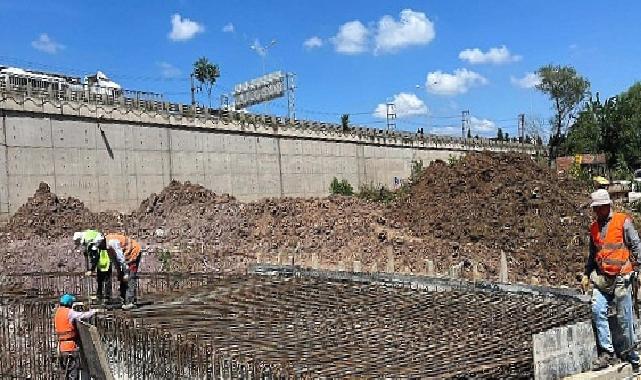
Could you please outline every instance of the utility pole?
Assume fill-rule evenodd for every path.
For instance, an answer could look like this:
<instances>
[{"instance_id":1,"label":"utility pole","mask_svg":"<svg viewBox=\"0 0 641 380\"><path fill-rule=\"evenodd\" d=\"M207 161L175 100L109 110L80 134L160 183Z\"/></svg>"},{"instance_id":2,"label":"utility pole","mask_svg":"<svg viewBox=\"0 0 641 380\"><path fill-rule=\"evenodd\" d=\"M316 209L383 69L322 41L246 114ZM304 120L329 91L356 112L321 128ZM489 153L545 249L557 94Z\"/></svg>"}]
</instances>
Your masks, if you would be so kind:
<instances>
[{"instance_id":1,"label":"utility pole","mask_svg":"<svg viewBox=\"0 0 641 380\"><path fill-rule=\"evenodd\" d=\"M469 110L466 110L462 111L462 126L461 124L462 131L462 138L466 138L466 126L469 130L468 116L469 118Z\"/></svg>"},{"instance_id":2,"label":"utility pole","mask_svg":"<svg viewBox=\"0 0 641 380\"><path fill-rule=\"evenodd\" d=\"M190 74L191 90L191 103L192 107L194 107L196 103L195 100L195 91L196 89L194 83L194 74L192 73Z\"/></svg>"},{"instance_id":3,"label":"utility pole","mask_svg":"<svg viewBox=\"0 0 641 380\"><path fill-rule=\"evenodd\" d=\"M522 144L526 143L525 142L525 114L519 114L518 121L518 125L519 139Z\"/></svg>"},{"instance_id":4,"label":"utility pole","mask_svg":"<svg viewBox=\"0 0 641 380\"><path fill-rule=\"evenodd\" d=\"M395 121L396 119L395 104L391 102L386 103L387 110L386 114L387 126L387 131L391 130L396 129L396 123Z\"/></svg>"},{"instance_id":5,"label":"utility pole","mask_svg":"<svg viewBox=\"0 0 641 380\"><path fill-rule=\"evenodd\" d=\"M291 124L295 124L295 87L296 89L295 80L295 73L287 73L285 78L286 84L287 97L288 107L288 118Z\"/></svg>"}]
</instances>

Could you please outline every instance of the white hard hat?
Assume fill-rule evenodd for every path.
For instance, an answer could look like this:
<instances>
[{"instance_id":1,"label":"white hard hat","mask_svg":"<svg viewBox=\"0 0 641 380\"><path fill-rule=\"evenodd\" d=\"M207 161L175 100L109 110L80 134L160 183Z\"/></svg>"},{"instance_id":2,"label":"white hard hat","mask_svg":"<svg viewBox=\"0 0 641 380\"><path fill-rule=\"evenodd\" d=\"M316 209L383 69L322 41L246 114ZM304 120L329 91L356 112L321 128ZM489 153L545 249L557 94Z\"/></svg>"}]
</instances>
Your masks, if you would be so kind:
<instances>
[{"instance_id":1,"label":"white hard hat","mask_svg":"<svg viewBox=\"0 0 641 380\"><path fill-rule=\"evenodd\" d=\"M83 232L75 232L73 236L73 240L74 242L78 242L82 243L83 236Z\"/></svg>"},{"instance_id":2,"label":"white hard hat","mask_svg":"<svg viewBox=\"0 0 641 380\"><path fill-rule=\"evenodd\" d=\"M590 206L593 207L604 205L608 205L612 203L608 191L604 189L601 189L597 190L591 194L591 199L592 201Z\"/></svg>"}]
</instances>

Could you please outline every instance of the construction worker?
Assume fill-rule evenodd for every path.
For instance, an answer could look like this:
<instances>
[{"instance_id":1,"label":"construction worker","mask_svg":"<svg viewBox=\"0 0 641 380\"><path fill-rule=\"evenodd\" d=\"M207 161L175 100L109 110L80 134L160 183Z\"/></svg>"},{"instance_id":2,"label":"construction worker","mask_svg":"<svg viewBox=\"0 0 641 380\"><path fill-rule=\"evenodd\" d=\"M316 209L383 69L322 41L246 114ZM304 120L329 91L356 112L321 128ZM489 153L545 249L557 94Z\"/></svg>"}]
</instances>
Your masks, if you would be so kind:
<instances>
[{"instance_id":1,"label":"construction worker","mask_svg":"<svg viewBox=\"0 0 641 380\"><path fill-rule=\"evenodd\" d=\"M96 239L102 235L98 230L87 230L74 233L73 240L77 247L79 246L83 247L83 252L85 256L86 266L87 271L85 274L90 277L96 271L97 289L97 297L100 303L105 303L111 299L112 291L112 271L111 260L106 250L98 250L95 244Z\"/></svg>"},{"instance_id":2,"label":"construction worker","mask_svg":"<svg viewBox=\"0 0 641 380\"><path fill-rule=\"evenodd\" d=\"M631 291L632 281L636 281L641 248L641 242L629 216L624 213L613 212L611 208L612 202L606 189L599 189L591 194L591 206L596 217L590 227L590 243L589 254L581 284L586 290L592 283L592 315L596 330L599 355L593 364L594 369L602 369L617 362L612 336L608 322L608 307L614 308L622 336L623 345L618 352L621 358L632 364L635 373L639 371L639 356L635 349L636 344L633 317L633 303Z\"/></svg>"},{"instance_id":3,"label":"construction worker","mask_svg":"<svg viewBox=\"0 0 641 380\"><path fill-rule=\"evenodd\" d=\"M81 367L81 363L79 351L79 337L76 325L76 321L87 319L93 316L97 310L91 310L87 312L79 312L72 309L73 304L75 301L75 296L67 293L60 297L59 306L56 310L54 316L54 324L55 330L58 340L59 364L65 375L64 379L75 380L80 378Z\"/></svg>"},{"instance_id":4,"label":"construction worker","mask_svg":"<svg viewBox=\"0 0 641 380\"><path fill-rule=\"evenodd\" d=\"M594 184L596 189L605 189L607 190L610 184L610 183L605 177L601 176L597 176L593 177Z\"/></svg>"},{"instance_id":5,"label":"construction worker","mask_svg":"<svg viewBox=\"0 0 641 380\"><path fill-rule=\"evenodd\" d=\"M122 308L126 310L131 309L135 306L137 288L138 272L142 256L142 248L140 244L134 240L122 234L108 234L104 236L101 235L97 237L95 245L98 250L106 250L111 258L115 260L120 284L120 295L123 300L123 304Z\"/></svg>"}]
</instances>

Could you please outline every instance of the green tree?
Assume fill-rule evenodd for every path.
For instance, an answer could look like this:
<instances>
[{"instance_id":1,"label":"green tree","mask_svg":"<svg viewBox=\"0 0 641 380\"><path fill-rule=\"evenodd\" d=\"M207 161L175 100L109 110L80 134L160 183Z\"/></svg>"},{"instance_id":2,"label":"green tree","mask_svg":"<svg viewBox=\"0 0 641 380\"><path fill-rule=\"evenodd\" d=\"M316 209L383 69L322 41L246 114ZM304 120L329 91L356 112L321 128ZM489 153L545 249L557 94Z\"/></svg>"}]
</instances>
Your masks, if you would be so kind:
<instances>
[{"instance_id":1,"label":"green tree","mask_svg":"<svg viewBox=\"0 0 641 380\"><path fill-rule=\"evenodd\" d=\"M504 138L504 140L509 142L509 133L506 132Z\"/></svg>"},{"instance_id":2,"label":"green tree","mask_svg":"<svg viewBox=\"0 0 641 380\"><path fill-rule=\"evenodd\" d=\"M343 131L347 131L349 127L349 114L343 114L341 117L341 124Z\"/></svg>"},{"instance_id":3,"label":"green tree","mask_svg":"<svg viewBox=\"0 0 641 380\"><path fill-rule=\"evenodd\" d=\"M472 130L468 129L467 134L467 138L470 139L472 138L471 131Z\"/></svg>"},{"instance_id":4,"label":"green tree","mask_svg":"<svg viewBox=\"0 0 641 380\"><path fill-rule=\"evenodd\" d=\"M502 128L499 127L497 131L497 139L498 141L502 141L504 138Z\"/></svg>"},{"instance_id":5,"label":"green tree","mask_svg":"<svg viewBox=\"0 0 641 380\"><path fill-rule=\"evenodd\" d=\"M599 98L597 93L596 99L590 99L579 113L575 123L571 127L561 149L565 154L598 153L605 153L607 158L608 166L621 177L632 168L641 168L641 83L636 83L624 92L603 102Z\"/></svg>"},{"instance_id":6,"label":"green tree","mask_svg":"<svg viewBox=\"0 0 641 380\"><path fill-rule=\"evenodd\" d=\"M561 145L560 150L560 155L565 155L586 154L590 153L594 154L600 152L602 148L601 123L602 125L601 111L603 108L597 96L596 100L590 99L585 105L583 110L579 112L575 122L569 130L565 139Z\"/></svg>"},{"instance_id":7,"label":"green tree","mask_svg":"<svg viewBox=\"0 0 641 380\"><path fill-rule=\"evenodd\" d=\"M205 57L201 57L194 63L193 70L193 75L196 80L200 83L199 90L202 90L203 86L206 89L208 97L209 103L209 107L211 107L211 95L213 87L216 81L220 77L220 73L218 65L212 63Z\"/></svg>"},{"instance_id":8,"label":"green tree","mask_svg":"<svg viewBox=\"0 0 641 380\"><path fill-rule=\"evenodd\" d=\"M585 97L589 94L590 88L590 82L577 73L573 67L569 66L548 65L536 70L541 81L535 88L548 95L553 104L555 114L553 122L553 126L549 144L549 159L551 160L557 157L558 148L562 141L572 119L576 108Z\"/></svg>"}]
</instances>

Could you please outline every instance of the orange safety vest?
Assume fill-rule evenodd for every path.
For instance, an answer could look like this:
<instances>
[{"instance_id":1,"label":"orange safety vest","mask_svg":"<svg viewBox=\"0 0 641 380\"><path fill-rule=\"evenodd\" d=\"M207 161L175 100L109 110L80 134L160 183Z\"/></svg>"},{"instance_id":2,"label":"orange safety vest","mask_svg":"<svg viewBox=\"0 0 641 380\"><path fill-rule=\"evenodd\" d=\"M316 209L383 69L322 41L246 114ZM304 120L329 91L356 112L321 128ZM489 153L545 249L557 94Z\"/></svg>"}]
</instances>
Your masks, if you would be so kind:
<instances>
[{"instance_id":1,"label":"orange safety vest","mask_svg":"<svg viewBox=\"0 0 641 380\"><path fill-rule=\"evenodd\" d=\"M625 246L624 235L624 223L629 217L623 213L613 213L612 217L609 223L605 237L601 240L600 233L600 228L598 222L594 221L590 227L590 231L593 242L596 247L597 251L595 258L598 267L602 273L613 276L630 273L634 269L630 257L630 250Z\"/></svg>"},{"instance_id":2,"label":"orange safety vest","mask_svg":"<svg viewBox=\"0 0 641 380\"><path fill-rule=\"evenodd\" d=\"M136 260L141 251L141 247L139 243L132 239L124 235L120 234L106 234L106 241L113 240L118 240L122 249L127 263L130 263ZM111 255L115 254L115 252L110 252Z\"/></svg>"},{"instance_id":3,"label":"orange safety vest","mask_svg":"<svg viewBox=\"0 0 641 380\"><path fill-rule=\"evenodd\" d=\"M71 309L62 306L57 308L54 318L54 323L55 331L57 335L59 344L59 350L61 353L68 352L72 352L78 349L77 343L78 335L75 325L69 320L69 314Z\"/></svg>"}]
</instances>

